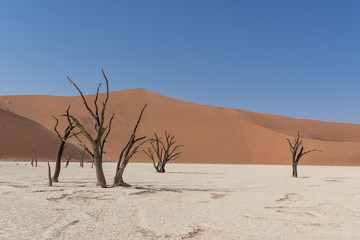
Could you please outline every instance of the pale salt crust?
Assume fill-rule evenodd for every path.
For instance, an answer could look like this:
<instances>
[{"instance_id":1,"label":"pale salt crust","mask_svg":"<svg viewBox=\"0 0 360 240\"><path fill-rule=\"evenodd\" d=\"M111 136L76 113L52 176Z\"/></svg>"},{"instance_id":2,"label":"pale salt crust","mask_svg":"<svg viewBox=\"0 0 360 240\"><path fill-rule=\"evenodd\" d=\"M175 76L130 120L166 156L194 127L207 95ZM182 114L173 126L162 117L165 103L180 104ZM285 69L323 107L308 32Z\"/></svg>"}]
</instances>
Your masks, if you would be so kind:
<instances>
[{"instance_id":1,"label":"pale salt crust","mask_svg":"<svg viewBox=\"0 0 360 240\"><path fill-rule=\"evenodd\" d=\"M31 167L29 163L19 162L0 162L0 239L193 239L360 239L360 167L299 166L299 179L291 178L291 166L257 165L172 164L167 167L168 172L164 174L155 173L152 164L131 163L125 171L125 179L133 188L115 188L103 189L95 186L95 170L90 168L90 164L86 164L84 168L80 168L78 163L70 163L69 168L62 168L59 183L54 183L54 187L47 187L47 167L45 163L39 163L39 168ZM114 176L115 163L104 163L104 170L109 184Z\"/></svg>"}]
</instances>

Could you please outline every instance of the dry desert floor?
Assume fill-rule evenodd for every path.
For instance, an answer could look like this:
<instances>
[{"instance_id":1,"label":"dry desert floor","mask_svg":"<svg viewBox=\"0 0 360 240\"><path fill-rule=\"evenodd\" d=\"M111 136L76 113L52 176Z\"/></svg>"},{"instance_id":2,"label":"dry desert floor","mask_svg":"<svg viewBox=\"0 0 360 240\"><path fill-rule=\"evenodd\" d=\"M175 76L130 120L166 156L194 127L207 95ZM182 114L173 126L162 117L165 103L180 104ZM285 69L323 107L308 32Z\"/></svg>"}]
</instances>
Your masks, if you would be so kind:
<instances>
[{"instance_id":1,"label":"dry desert floor","mask_svg":"<svg viewBox=\"0 0 360 240\"><path fill-rule=\"evenodd\" d=\"M59 182L53 187L47 187L47 165L42 163L36 168L25 162L0 162L0 239L183 239L344 239L360 239L360 167L299 166L299 178L295 179L291 177L291 166L257 165L175 164L168 164L166 174L155 173L152 164L131 163L126 170L125 178L128 183L133 184L131 188L113 188L103 189L95 186L95 171L87 163L84 168L80 168L78 163L70 163L69 168L62 168ZM104 170L110 185L114 173L115 163L104 163Z\"/></svg>"}]
</instances>

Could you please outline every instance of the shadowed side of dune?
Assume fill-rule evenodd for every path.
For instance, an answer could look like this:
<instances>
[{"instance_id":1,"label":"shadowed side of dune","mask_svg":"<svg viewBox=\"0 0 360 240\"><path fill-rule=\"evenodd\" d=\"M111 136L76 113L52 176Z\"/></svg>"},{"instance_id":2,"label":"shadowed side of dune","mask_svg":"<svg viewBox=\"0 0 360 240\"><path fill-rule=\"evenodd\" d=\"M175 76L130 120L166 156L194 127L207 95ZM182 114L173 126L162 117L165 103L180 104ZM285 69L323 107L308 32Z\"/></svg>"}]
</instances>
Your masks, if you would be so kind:
<instances>
[{"instance_id":1,"label":"shadowed side of dune","mask_svg":"<svg viewBox=\"0 0 360 240\"><path fill-rule=\"evenodd\" d=\"M33 157L35 151L39 160L49 160L54 161L56 156L58 145L59 147L59 140L57 136L48 129L33 121L8 111L0 110L0 130L1 134L0 141L0 152L4 153L2 160L10 160L29 161ZM65 151L65 154L71 154L74 160L77 157L78 148L72 145L68 145Z\"/></svg>"}]
</instances>

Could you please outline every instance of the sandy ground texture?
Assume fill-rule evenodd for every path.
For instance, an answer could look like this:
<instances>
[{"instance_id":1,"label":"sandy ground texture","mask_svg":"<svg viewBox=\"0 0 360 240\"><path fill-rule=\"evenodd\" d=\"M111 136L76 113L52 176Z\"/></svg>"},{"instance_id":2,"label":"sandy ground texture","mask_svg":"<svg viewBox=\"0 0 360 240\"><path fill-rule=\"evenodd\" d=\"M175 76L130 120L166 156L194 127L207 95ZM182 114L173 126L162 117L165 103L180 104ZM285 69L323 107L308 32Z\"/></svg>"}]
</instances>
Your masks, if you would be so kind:
<instances>
[{"instance_id":1,"label":"sandy ground texture","mask_svg":"<svg viewBox=\"0 0 360 240\"><path fill-rule=\"evenodd\" d=\"M29 163L0 162L0 239L360 239L360 167L345 167L299 166L299 179L291 179L291 167L271 165L221 165L169 164L165 174L155 173L151 164L134 163L129 165L125 175L126 181L134 186L130 188L113 188L103 189L95 186L95 171L87 164L84 168L80 168L77 163L70 163L69 168L63 168L59 182L53 187L47 187L47 167L45 163L39 163L39 168L31 167ZM114 174L115 163L105 163L104 167L109 185Z\"/></svg>"}]
</instances>

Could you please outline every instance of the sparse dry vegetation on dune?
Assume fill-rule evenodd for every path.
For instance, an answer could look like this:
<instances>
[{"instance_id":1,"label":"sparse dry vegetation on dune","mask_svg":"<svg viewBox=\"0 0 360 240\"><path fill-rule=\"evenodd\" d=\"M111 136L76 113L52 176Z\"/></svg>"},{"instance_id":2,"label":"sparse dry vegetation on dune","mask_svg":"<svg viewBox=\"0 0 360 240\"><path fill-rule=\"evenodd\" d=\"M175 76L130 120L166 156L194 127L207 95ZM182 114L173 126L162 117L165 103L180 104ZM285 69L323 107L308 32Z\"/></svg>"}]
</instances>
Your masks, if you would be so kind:
<instances>
[{"instance_id":1,"label":"sparse dry vegetation on dune","mask_svg":"<svg viewBox=\"0 0 360 240\"><path fill-rule=\"evenodd\" d=\"M295 179L290 176L291 166L247 165L169 164L166 174L157 174L151 163L130 163L125 174L133 186L129 188L117 188L103 189L95 186L94 170L89 163L82 168L77 164L71 164L62 170L60 182L51 187L47 187L47 163L40 162L37 168L30 168L28 162L0 162L0 239L183 239L325 239L358 239L360 232L359 225L360 211L358 207L360 202L359 167L333 167L299 166L302 175ZM105 177L112 177L117 163L103 163Z\"/></svg>"}]
</instances>

